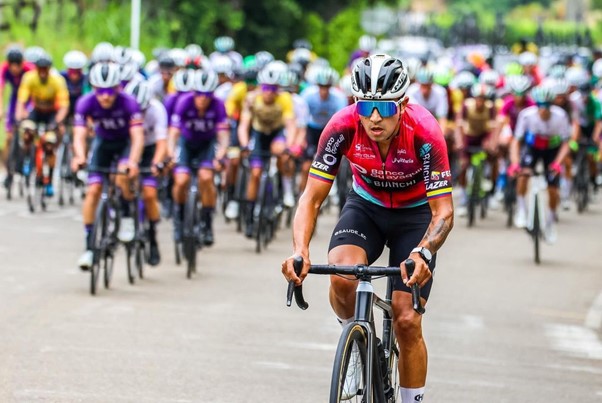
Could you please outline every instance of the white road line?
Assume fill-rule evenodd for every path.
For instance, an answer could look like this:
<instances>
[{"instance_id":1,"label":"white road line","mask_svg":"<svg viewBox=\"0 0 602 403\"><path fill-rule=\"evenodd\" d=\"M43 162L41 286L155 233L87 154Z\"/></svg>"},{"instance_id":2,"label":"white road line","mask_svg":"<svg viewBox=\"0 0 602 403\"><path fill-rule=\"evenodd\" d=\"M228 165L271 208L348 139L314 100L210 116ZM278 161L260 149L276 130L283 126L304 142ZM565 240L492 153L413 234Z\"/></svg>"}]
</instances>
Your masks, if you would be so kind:
<instances>
[{"instance_id":1,"label":"white road line","mask_svg":"<svg viewBox=\"0 0 602 403\"><path fill-rule=\"evenodd\" d=\"M576 357L589 359L602 360L602 343L594 330L581 326L557 324L548 324L545 330L546 334L550 340L554 349Z\"/></svg>"},{"instance_id":2,"label":"white road line","mask_svg":"<svg viewBox=\"0 0 602 403\"><path fill-rule=\"evenodd\" d=\"M585 326L593 330L598 330L602 329L602 290L596 298L587 313L585 321Z\"/></svg>"}]
</instances>

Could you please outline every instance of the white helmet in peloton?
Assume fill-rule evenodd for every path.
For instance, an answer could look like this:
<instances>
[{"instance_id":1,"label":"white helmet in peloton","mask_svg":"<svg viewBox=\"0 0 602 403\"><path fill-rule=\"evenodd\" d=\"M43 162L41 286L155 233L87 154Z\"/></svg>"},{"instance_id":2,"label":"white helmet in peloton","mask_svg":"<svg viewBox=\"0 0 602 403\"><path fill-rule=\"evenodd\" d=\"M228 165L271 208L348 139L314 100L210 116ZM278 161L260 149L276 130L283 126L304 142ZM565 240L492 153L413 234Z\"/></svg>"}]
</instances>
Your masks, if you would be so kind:
<instances>
[{"instance_id":1,"label":"white helmet in peloton","mask_svg":"<svg viewBox=\"0 0 602 403\"><path fill-rule=\"evenodd\" d=\"M214 92L218 85L218 76L214 71L210 70L205 70L201 69L196 71L194 76L193 87L194 90L200 92Z\"/></svg>"},{"instance_id":2,"label":"white helmet in peloton","mask_svg":"<svg viewBox=\"0 0 602 403\"><path fill-rule=\"evenodd\" d=\"M120 76L120 69L118 65L114 63L110 62L104 62L100 63L96 63L92 68L89 75L90 84L95 87L100 88L110 88L115 87L119 85L121 81Z\"/></svg>"},{"instance_id":3,"label":"white helmet in peloton","mask_svg":"<svg viewBox=\"0 0 602 403\"><path fill-rule=\"evenodd\" d=\"M78 50L71 50L64 55L63 61L66 68L75 70L78 69L83 69L87 64L88 60L85 54Z\"/></svg>"},{"instance_id":4,"label":"white helmet in peloton","mask_svg":"<svg viewBox=\"0 0 602 403\"><path fill-rule=\"evenodd\" d=\"M408 71L404 63L399 59L390 56L386 54L376 54L362 60L359 64L354 67L351 77L352 81L352 92L354 96L360 99L371 99L394 100L404 97L410 82Z\"/></svg>"},{"instance_id":5,"label":"white helmet in peloton","mask_svg":"<svg viewBox=\"0 0 602 403\"><path fill-rule=\"evenodd\" d=\"M124 91L128 94L134 97L142 110L147 109L150 103L152 96L152 89L147 81L135 81L130 83L125 87Z\"/></svg>"}]
</instances>

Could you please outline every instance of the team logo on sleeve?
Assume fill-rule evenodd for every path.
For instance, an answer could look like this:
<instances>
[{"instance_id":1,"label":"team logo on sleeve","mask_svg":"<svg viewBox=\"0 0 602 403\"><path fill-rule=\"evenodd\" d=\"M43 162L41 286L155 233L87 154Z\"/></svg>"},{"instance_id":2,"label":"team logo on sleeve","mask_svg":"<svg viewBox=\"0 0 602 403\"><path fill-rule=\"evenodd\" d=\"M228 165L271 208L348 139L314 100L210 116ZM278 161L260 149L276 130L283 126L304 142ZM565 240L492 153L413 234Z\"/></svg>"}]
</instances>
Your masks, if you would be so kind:
<instances>
[{"instance_id":1,"label":"team logo on sleeve","mask_svg":"<svg viewBox=\"0 0 602 403\"><path fill-rule=\"evenodd\" d=\"M430 152L432 148L432 144L428 143L426 143L422 145L419 152L420 157L422 158Z\"/></svg>"}]
</instances>

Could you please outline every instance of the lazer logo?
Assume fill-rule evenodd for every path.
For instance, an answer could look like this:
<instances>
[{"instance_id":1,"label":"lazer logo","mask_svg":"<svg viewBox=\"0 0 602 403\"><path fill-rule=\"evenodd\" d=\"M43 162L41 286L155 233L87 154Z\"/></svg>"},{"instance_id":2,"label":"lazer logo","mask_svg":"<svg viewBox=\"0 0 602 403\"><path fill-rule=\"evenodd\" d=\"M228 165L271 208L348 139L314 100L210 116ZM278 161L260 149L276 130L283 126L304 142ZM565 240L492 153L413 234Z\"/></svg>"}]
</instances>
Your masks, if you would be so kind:
<instances>
[{"instance_id":1,"label":"lazer logo","mask_svg":"<svg viewBox=\"0 0 602 403\"><path fill-rule=\"evenodd\" d=\"M325 172L328 172L330 168L329 166L318 161L314 161L313 160L312 167Z\"/></svg>"}]
</instances>

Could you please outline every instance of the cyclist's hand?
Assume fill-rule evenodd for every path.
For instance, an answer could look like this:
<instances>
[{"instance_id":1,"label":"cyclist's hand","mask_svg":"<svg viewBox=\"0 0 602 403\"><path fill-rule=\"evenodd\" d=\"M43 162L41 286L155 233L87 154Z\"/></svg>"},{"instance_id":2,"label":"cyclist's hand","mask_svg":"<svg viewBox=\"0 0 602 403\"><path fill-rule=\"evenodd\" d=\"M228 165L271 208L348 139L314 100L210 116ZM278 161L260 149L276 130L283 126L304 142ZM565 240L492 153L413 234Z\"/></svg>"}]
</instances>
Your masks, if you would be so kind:
<instances>
[{"instance_id":1,"label":"cyclist's hand","mask_svg":"<svg viewBox=\"0 0 602 403\"><path fill-rule=\"evenodd\" d=\"M247 158L250 154L250 150L247 146L240 148L240 157L243 158Z\"/></svg>"},{"instance_id":2,"label":"cyclist's hand","mask_svg":"<svg viewBox=\"0 0 602 403\"><path fill-rule=\"evenodd\" d=\"M562 172L562 166L559 162L555 161L548 166L555 175L560 175Z\"/></svg>"},{"instance_id":3,"label":"cyclist's hand","mask_svg":"<svg viewBox=\"0 0 602 403\"><path fill-rule=\"evenodd\" d=\"M299 276L295 273L293 265L294 259L300 255L294 254L285 260L282 264L282 272L284 276L287 281L293 281L296 286L300 286L307 275L311 264L309 258L303 255L303 267L300 275Z\"/></svg>"},{"instance_id":4,"label":"cyclist's hand","mask_svg":"<svg viewBox=\"0 0 602 403\"><path fill-rule=\"evenodd\" d=\"M80 170L81 168L85 163L86 162L85 157L74 156L72 159L71 164L71 168L73 172L76 172Z\"/></svg>"},{"instance_id":5,"label":"cyclist's hand","mask_svg":"<svg viewBox=\"0 0 602 403\"><path fill-rule=\"evenodd\" d=\"M432 275L426 263L418 253L413 253L408 257L415 262L415 267L413 273L411 277L408 276L407 270L405 266L405 261L401 263L400 267L401 269L402 281L409 287L417 283L422 288L430 279Z\"/></svg>"},{"instance_id":6,"label":"cyclist's hand","mask_svg":"<svg viewBox=\"0 0 602 403\"><path fill-rule=\"evenodd\" d=\"M290 154L296 158L298 158L302 155L303 151L303 148L299 145L293 145L289 147L289 150Z\"/></svg>"},{"instance_id":7,"label":"cyclist's hand","mask_svg":"<svg viewBox=\"0 0 602 403\"><path fill-rule=\"evenodd\" d=\"M139 168L137 163L129 161L127 165L128 171L128 177L131 179L133 179L137 177L139 173Z\"/></svg>"},{"instance_id":8,"label":"cyclist's hand","mask_svg":"<svg viewBox=\"0 0 602 403\"><path fill-rule=\"evenodd\" d=\"M513 164L508 167L507 172L510 177L514 177L519 173L521 169L519 164Z\"/></svg>"}]
</instances>

